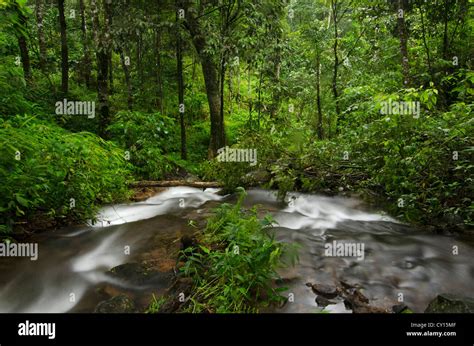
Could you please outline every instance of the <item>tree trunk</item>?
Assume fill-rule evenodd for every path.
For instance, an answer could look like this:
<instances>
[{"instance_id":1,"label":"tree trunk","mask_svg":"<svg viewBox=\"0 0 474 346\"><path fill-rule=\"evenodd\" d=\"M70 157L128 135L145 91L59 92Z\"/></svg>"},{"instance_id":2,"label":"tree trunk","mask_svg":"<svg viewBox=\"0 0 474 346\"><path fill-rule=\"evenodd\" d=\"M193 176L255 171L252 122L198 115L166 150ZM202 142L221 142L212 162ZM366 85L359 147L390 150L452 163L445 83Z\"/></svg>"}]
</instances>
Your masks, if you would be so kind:
<instances>
[{"instance_id":1,"label":"tree trunk","mask_svg":"<svg viewBox=\"0 0 474 346\"><path fill-rule=\"evenodd\" d=\"M450 1L448 0L444 0L444 21L443 40L442 55L444 60L448 60L448 49L449 45L448 30L449 17Z\"/></svg>"},{"instance_id":2,"label":"tree trunk","mask_svg":"<svg viewBox=\"0 0 474 346\"><path fill-rule=\"evenodd\" d=\"M338 34L338 24L337 7L338 3L337 0L332 0L331 4L333 17L334 29L334 43L333 48L334 60L333 71L332 88L335 105L336 121L339 119L340 111L339 102L338 85L337 87L338 71L339 62L338 53L338 45L339 41ZM336 131L338 127L336 122Z\"/></svg>"},{"instance_id":3,"label":"tree trunk","mask_svg":"<svg viewBox=\"0 0 474 346\"><path fill-rule=\"evenodd\" d=\"M108 98L108 57L110 46L110 40L108 20L106 19L102 28L101 29L99 18L99 9L96 3L96 0L91 0L91 8L93 15L93 27L95 42L97 49L96 53L97 63L97 80L99 108L100 119L99 120L99 134L102 138L107 139L107 128L110 122Z\"/></svg>"},{"instance_id":4,"label":"tree trunk","mask_svg":"<svg viewBox=\"0 0 474 346\"><path fill-rule=\"evenodd\" d=\"M64 10L64 0L57 0L58 7L59 13L59 18L61 37L61 90L63 95L67 95L68 91L68 73L69 69L68 56L67 30Z\"/></svg>"},{"instance_id":5,"label":"tree trunk","mask_svg":"<svg viewBox=\"0 0 474 346\"><path fill-rule=\"evenodd\" d=\"M223 121L220 114L221 105L220 98L220 92L218 77L218 67L214 60L214 56L206 50L207 44L205 40L206 35L202 31L197 20L190 11L186 11L187 15L187 26L192 38L193 43L200 57L210 112L210 133L211 137L209 146L208 157L213 159L217 154L217 150L225 146L225 131Z\"/></svg>"},{"instance_id":6,"label":"tree trunk","mask_svg":"<svg viewBox=\"0 0 474 346\"><path fill-rule=\"evenodd\" d=\"M408 34L405 21L405 11L404 0L398 0L398 9L397 14L400 45L400 49L402 61L403 84L406 88L410 85L410 81L409 64L407 43L408 39Z\"/></svg>"},{"instance_id":7,"label":"tree trunk","mask_svg":"<svg viewBox=\"0 0 474 346\"><path fill-rule=\"evenodd\" d=\"M90 89L91 83L91 60L89 46L89 41L87 33L87 29L85 13L85 5L84 0L80 0L79 4L80 6L81 23L81 27L83 46L84 53L83 62L83 75L86 87Z\"/></svg>"},{"instance_id":8,"label":"tree trunk","mask_svg":"<svg viewBox=\"0 0 474 346\"><path fill-rule=\"evenodd\" d=\"M107 53L108 67L109 90L109 93L111 96L114 92L113 81L114 81L113 76L113 56L112 43L113 42L109 41L109 48ZM108 21L107 26L107 28L111 28L113 19L112 8L112 2L105 0L104 7L105 5L106 20ZM106 32L110 35L110 29Z\"/></svg>"},{"instance_id":9,"label":"tree trunk","mask_svg":"<svg viewBox=\"0 0 474 346\"><path fill-rule=\"evenodd\" d=\"M316 57L316 81L317 103L317 109L318 113L317 126L317 131L318 137L319 139L323 139L323 121L321 105L320 86L320 76L321 72L320 67L321 67L320 62L320 53L318 50Z\"/></svg>"},{"instance_id":10,"label":"tree trunk","mask_svg":"<svg viewBox=\"0 0 474 346\"><path fill-rule=\"evenodd\" d=\"M253 102L251 84L251 69L249 65L248 67L248 75L247 93L249 109L249 128L252 129L252 125L253 119L252 115L253 109Z\"/></svg>"},{"instance_id":11,"label":"tree trunk","mask_svg":"<svg viewBox=\"0 0 474 346\"><path fill-rule=\"evenodd\" d=\"M186 135L186 131L184 117L185 114L184 97L183 67L182 46L181 29L181 25L178 18L178 13L176 13L177 40L176 45L177 70L178 80L178 90L179 112L180 121L181 143L181 158L185 161L187 158ZM177 9L179 8L177 0L176 4Z\"/></svg>"},{"instance_id":12,"label":"tree trunk","mask_svg":"<svg viewBox=\"0 0 474 346\"><path fill-rule=\"evenodd\" d=\"M38 39L39 51L39 62L41 70L45 73L46 71L46 59L47 53L45 40L43 24L44 6L43 0L36 0L35 10L37 22Z\"/></svg>"},{"instance_id":13,"label":"tree trunk","mask_svg":"<svg viewBox=\"0 0 474 346\"><path fill-rule=\"evenodd\" d=\"M162 76L163 70L162 71L161 52L161 30L157 29L155 33L155 45L156 67L157 65L156 72L156 80L158 88L157 102L157 106L160 110L161 114L164 114L164 105L163 84L163 80Z\"/></svg>"},{"instance_id":14,"label":"tree trunk","mask_svg":"<svg viewBox=\"0 0 474 346\"><path fill-rule=\"evenodd\" d=\"M225 86L226 66L226 53L224 52L221 60L220 73L220 111L219 111L221 123L224 124L224 102Z\"/></svg>"},{"instance_id":15,"label":"tree trunk","mask_svg":"<svg viewBox=\"0 0 474 346\"><path fill-rule=\"evenodd\" d=\"M122 66L124 72L125 80L127 88L127 100L128 110L132 111L133 109L133 99L131 83L130 72L129 67L126 63L125 58L123 51L124 50L120 48L119 53Z\"/></svg>"},{"instance_id":16,"label":"tree trunk","mask_svg":"<svg viewBox=\"0 0 474 346\"><path fill-rule=\"evenodd\" d=\"M113 71L112 54L112 50L110 50L108 54L107 61L108 59L108 70L109 86L110 94L111 96L114 92L114 86L113 81L114 83L113 75Z\"/></svg>"},{"instance_id":17,"label":"tree trunk","mask_svg":"<svg viewBox=\"0 0 474 346\"><path fill-rule=\"evenodd\" d=\"M421 5L419 5L418 8L420 12L421 21L422 37L425 50L427 56L427 60L428 70L431 77L431 80L434 81L434 75L431 62L430 51L427 43L426 36L426 32L424 20L423 9Z\"/></svg>"},{"instance_id":18,"label":"tree trunk","mask_svg":"<svg viewBox=\"0 0 474 346\"><path fill-rule=\"evenodd\" d=\"M270 117L273 119L276 117L280 107L280 85L281 63L281 55L280 44L280 40L278 37L277 41L276 58L274 64L274 74L273 97L273 101L270 113Z\"/></svg>"},{"instance_id":19,"label":"tree trunk","mask_svg":"<svg viewBox=\"0 0 474 346\"><path fill-rule=\"evenodd\" d=\"M143 76L142 55L143 57L142 48L142 33L140 29L139 30L137 34L138 35L137 40L137 61L138 75L139 81L143 82L144 79Z\"/></svg>"},{"instance_id":20,"label":"tree trunk","mask_svg":"<svg viewBox=\"0 0 474 346\"><path fill-rule=\"evenodd\" d=\"M257 128L259 128L260 127L261 111L262 106L261 101L261 94L262 88L263 74L262 67L260 67L259 81L258 92L258 97L257 102L258 106L257 121Z\"/></svg>"}]
</instances>

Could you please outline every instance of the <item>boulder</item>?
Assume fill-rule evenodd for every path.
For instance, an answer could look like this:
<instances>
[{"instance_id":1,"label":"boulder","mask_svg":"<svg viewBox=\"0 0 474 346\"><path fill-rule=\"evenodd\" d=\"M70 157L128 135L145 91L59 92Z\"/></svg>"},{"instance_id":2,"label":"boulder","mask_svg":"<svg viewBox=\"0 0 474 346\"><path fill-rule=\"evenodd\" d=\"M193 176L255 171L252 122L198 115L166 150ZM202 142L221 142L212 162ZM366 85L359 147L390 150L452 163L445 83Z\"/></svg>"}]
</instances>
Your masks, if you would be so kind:
<instances>
[{"instance_id":1,"label":"boulder","mask_svg":"<svg viewBox=\"0 0 474 346\"><path fill-rule=\"evenodd\" d=\"M140 263L127 263L111 268L108 274L121 281L137 286L150 286L159 287L163 288L169 285L172 277L172 273L161 272L150 270L144 265Z\"/></svg>"},{"instance_id":2,"label":"boulder","mask_svg":"<svg viewBox=\"0 0 474 346\"><path fill-rule=\"evenodd\" d=\"M331 299L337 297L339 292L338 292L337 288L338 287L321 284L312 284L311 288L315 294L322 296L328 299Z\"/></svg>"},{"instance_id":3,"label":"boulder","mask_svg":"<svg viewBox=\"0 0 474 346\"><path fill-rule=\"evenodd\" d=\"M431 301L425 311L425 313L474 313L474 299L472 298L455 296L450 294L441 294Z\"/></svg>"},{"instance_id":4,"label":"boulder","mask_svg":"<svg viewBox=\"0 0 474 346\"><path fill-rule=\"evenodd\" d=\"M134 302L128 296L124 295L119 295L104 301L100 302L96 307L94 311L96 313L132 313L137 312Z\"/></svg>"},{"instance_id":5,"label":"boulder","mask_svg":"<svg viewBox=\"0 0 474 346\"><path fill-rule=\"evenodd\" d=\"M332 304L336 304L336 302L330 300L325 298L322 296L318 295L315 300L318 306L322 307L326 307L328 305Z\"/></svg>"}]
</instances>

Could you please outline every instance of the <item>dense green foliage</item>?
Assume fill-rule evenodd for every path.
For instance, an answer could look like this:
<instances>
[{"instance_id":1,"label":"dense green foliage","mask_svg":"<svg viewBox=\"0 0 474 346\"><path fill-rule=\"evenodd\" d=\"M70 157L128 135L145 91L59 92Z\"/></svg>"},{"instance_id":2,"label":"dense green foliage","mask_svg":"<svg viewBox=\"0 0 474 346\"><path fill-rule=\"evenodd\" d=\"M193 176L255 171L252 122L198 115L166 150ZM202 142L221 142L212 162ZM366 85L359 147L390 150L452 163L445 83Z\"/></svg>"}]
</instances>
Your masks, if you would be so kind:
<instances>
[{"instance_id":1,"label":"dense green foliage","mask_svg":"<svg viewBox=\"0 0 474 346\"><path fill-rule=\"evenodd\" d=\"M225 193L249 185L277 189L282 200L291 190L333 194L355 192L380 204L392 215L419 225L432 225L442 231L463 231L473 226L474 76L472 61L474 24L472 0L218 0L74 0L56 1L0 0L0 240L16 237L13 232L24 227L44 229L58 223L81 222L94 217L99 206L129 197L129 182L142 180L197 179L223 182ZM193 278L192 297L179 309L190 312L252 312L282 300L273 284L284 252L292 249L272 239L272 218L258 219L256 210L241 209L243 191L236 205L223 204L206 226L198 246L184 251L182 274ZM154 298L147 312L157 312L167 302L162 298ZM223 148L231 148L232 156L220 155ZM73 105L58 109L58 101ZM249 162L249 153L255 153L255 162ZM93 114L84 111L91 104Z\"/></svg>"},{"instance_id":2,"label":"dense green foliage","mask_svg":"<svg viewBox=\"0 0 474 346\"><path fill-rule=\"evenodd\" d=\"M109 131L117 142L121 145L134 168L136 177L146 179L160 179L164 175L172 171L173 165L173 158L169 154L177 151L178 135L172 119L158 114L149 114L138 112L119 112L116 116L113 124L109 127Z\"/></svg>"},{"instance_id":3,"label":"dense green foliage","mask_svg":"<svg viewBox=\"0 0 474 346\"><path fill-rule=\"evenodd\" d=\"M187 304L181 308L189 312L217 312L221 313L244 312L257 312L259 307L266 306L272 302L281 302L283 298L278 293L285 288L274 289L271 285L274 279L278 278L276 270L281 264L281 254L291 248L287 245L276 242L271 233L271 227L274 222L269 215L262 220L258 220L256 208L245 212L242 208L242 202L246 195L244 189L238 188L239 200L235 205L223 204L216 210L216 214L208 222L200 245L186 249L183 255L186 261L181 270L184 275L192 277L194 282L191 295Z\"/></svg>"},{"instance_id":4,"label":"dense green foliage","mask_svg":"<svg viewBox=\"0 0 474 346\"><path fill-rule=\"evenodd\" d=\"M123 156L123 152L113 145L90 133L69 133L56 125L25 116L19 116L0 121L0 179L2 183L0 187L1 197L0 204L2 232L10 231L17 220L29 220L39 217L51 219L61 219L68 218L76 221L94 217L99 205L123 199L127 196L126 186L129 170Z\"/></svg>"}]
</instances>

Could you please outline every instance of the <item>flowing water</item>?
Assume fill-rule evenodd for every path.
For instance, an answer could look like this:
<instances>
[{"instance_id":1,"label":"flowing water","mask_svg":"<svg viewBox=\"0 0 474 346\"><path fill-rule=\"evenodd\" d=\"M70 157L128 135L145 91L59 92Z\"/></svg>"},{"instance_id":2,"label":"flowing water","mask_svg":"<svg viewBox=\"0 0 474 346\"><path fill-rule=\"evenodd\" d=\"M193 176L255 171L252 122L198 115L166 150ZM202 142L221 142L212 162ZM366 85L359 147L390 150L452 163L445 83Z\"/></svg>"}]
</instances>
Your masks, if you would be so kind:
<instances>
[{"instance_id":1,"label":"flowing water","mask_svg":"<svg viewBox=\"0 0 474 346\"><path fill-rule=\"evenodd\" d=\"M369 208L356 199L302 194L293 194L286 203L277 201L273 192L256 189L248 191L245 206L258 204L274 216L278 224L274 229L278 240L299 244L299 262L295 267L282 269L281 275L286 281L287 293L293 293L294 302L287 304L277 312L311 312L322 311L315 302L315 294L306 286L306 282L334 284L342 280L358 286L374 305L387 307L398 303L399 298L414 311L423 312L430 300L440 293L449 293L469 297L474 286L474 247L471 240L447 236L423 233L396 221L378 211ZM141 254L151 252L150 244L163 241L174 242L188 229L189 215L204 215L211 207L223 202L234 200L234 196L220 196L214 188L205 190L175 186L142 202L109 206L102 209L94 225L67 228L38 234L29 241L39 243L39 259L33 262L28 258L0 258L0 312L90 312L104 298L102 290L105 286L124 289L144 298L142 293L163 292L169 282L169 276L144 285L127 282L107 274L112 267L137 260ZM334 242L364 244L363 256L330 257L325 254L325 244ZM325 309L332 312L349 312L340 302Z\"/></svg>"}]
</instances>

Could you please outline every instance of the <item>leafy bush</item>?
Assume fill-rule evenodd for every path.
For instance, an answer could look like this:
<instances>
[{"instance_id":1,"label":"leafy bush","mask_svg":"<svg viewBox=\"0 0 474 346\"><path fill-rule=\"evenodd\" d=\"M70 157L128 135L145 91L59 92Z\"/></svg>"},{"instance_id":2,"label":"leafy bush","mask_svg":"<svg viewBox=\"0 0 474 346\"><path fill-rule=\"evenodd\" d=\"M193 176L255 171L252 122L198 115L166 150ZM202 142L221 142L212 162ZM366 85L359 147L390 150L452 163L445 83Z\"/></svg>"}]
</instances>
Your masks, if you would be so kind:
<instances>
[{"instance_id":1,"label":"leafy bush","mask_svg":"<svg viewBox=\"0 0 474 346\"><path fill-rule=\"evenodd\" d=\"M29 116L17 116L6 121L0 120L0 179L2 183L0 187L0 219L5 231L11 231L13 222L22 219L32 220L35 215L58 219L82 220L95 217L98 205L122 199L128 194L127 183L129 171L123 157L123 152L114 145L90 133L70 133L56 125L41 121Z\"/></svg>"},{"instance_id":2,"label":"leafy bush","mask_svg":"<svg viewBox=\"0 0 474 346\"><path fill-rule=\"evenodd\" d=\"M328 188L332 190L367 188L388 197L389 203L387 207L394 214L406 220L424 223L445 218L460 218L466 224L472 224L473 167L472 163L474 147L473 139L474 122L472 118L472 105L458 103L453 105L449 111L444 113L427 113L415 120L411 116L393 115L378 119L365 126L348 131L342 136L329 140L316 142L308 146L305 154L301 158L296 174L292 181L303 180L303 190L315 190ZM348 160L344 160L344 150L348 155ZM295 187L294 182L287 190Z\"/></svg>"},{"instance_id":3,"label":"leafy bush","mask_svg":"<svg viewBox=\"0 0 474 346\"><path fill-rule=\"evenodd\" d=\"M276 135L264 132L260 133L249 130L250 131L243 132L240 136L236 138L237 143L229 147L235 149L239 148L244 149L256 149L257 155L257 161L256 165L252 165L248 162L220 162L216 159L202 164L202 173L205 179L218 181L222 183L226 191L232 191L239 186L246 185L253 183L248 178L247 174L254 171L262 170L266 170L272 163L277 161L285 152L281 138Z\"/></svg>"},{"instance_id":4,"label":"leafy bush","mask_svg":"<svg viewBox=\"0 0 474 346\"><path fill-rule=\"evenodd\" d=\"M245 197L244 189L238 189L240 195L236 205L223 204L216 211L216 215L209 220L202 239L202 244L196 247L185 249L184 256L188 259L181 270L184 275L192 277L194 282L193 293L184 309L189 312L215 312L219 313L246 312L257 312L259 307L284 300L278 293L286 288L272 288L272 281L278 277L276 270L282 264L281 255L289 246L276 242L270 232L271 227L274 222L269 215L262 220L258 220L255 208L247 212L242 209L242 202Z\"/></svg>"},{"instance_id":5,"label":"leafy bush","mask_svg":"<svg viewBox=\"0 0 474 346\"><path fill-rule=\"evenodd\" d=\"M122 111L117 113L113 123L108 129L113 137L126 152L128 152L129 158L134 167L134 173L138 178L149 179L161 179L164 175L172 170L175 165L171 152L179 150L179 140L176 123L173 119L157 113L152 114L139 112Z\"/></svg>"},{"instance_id":6,"label":"leafy bush","mask_svg":"<svg viewBox=\"0 0 474 346\"><path fill-rule=\"evenodd\" d=\"M258 151L259 169L270 170L272 178L268 187L278 188L280 198L291 190L336 192L351 190L373 191L388 201L386 206L392 214L406 220L421 223L437 223L439 228L449 225L473 225L473 160L474 144L472 139L474 134L473 105L462 102L454 103L447 112L441 113L435 109L438 91L432 87L425 89L406 89L397 94L387 94L377 93L372 100L350 110L351 122L339 136L314 141L315 134L298 128L298 124L279 128L269 134L244 133L239 139L238 147L250 147L254 144ZM207 168L208 176L219 179L229 190L245 182L245 175L253 168L243 163L211 162ZM379 114L383 103L390 99L402 101L419 101L422 105L420 117L416 119L411 115L392 114L388 115Z\"/></svg>"}]
</instances>

